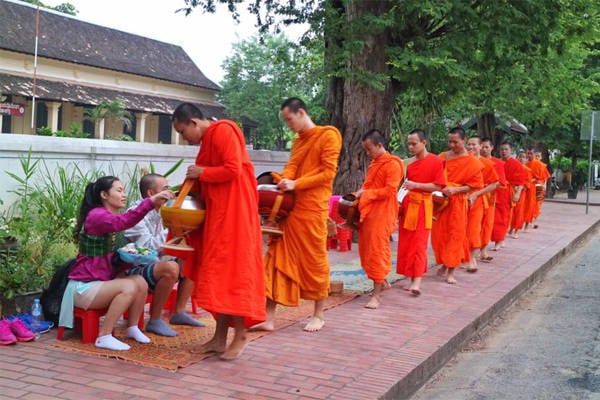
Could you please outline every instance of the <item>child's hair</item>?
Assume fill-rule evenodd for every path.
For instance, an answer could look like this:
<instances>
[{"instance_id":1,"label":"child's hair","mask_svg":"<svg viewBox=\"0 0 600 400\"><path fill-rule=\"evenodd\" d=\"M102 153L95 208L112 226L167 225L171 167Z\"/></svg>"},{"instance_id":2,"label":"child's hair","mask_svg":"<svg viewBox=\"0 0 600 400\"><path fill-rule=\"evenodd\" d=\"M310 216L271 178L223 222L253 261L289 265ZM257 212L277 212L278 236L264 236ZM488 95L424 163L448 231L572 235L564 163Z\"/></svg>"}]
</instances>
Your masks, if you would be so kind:
<instances>
[{"instance_id":1,"label":"child's hair","mask_svg":"<svg viewBox=\"0 0 600 400\"><path fill-rule=\"evenodd\" d=\"M163 178L163 175L158 174L154 173L149 173L142 176L139 183L139 187L142 198L144 198L148 197L148 190L152 188L155 184L155 181L159 178Z\"/></svg>"},{"instance_id":2,"label":"child's hair","mask_svg":"<svg viewBox=\"0 0 600 400\"><path fill-rule=\"evenodd\" d=\"M108 192L115 181L119 181L119 178L112 176L104 176L99 178L94 182L89 182L86 186L83 198L81 203L76 225L73 234L76 241L78 241L81 232L83 228L83 225L88 214L92 209L103 205L100 193L104 191Z\"/></svg>"}]
</instances>

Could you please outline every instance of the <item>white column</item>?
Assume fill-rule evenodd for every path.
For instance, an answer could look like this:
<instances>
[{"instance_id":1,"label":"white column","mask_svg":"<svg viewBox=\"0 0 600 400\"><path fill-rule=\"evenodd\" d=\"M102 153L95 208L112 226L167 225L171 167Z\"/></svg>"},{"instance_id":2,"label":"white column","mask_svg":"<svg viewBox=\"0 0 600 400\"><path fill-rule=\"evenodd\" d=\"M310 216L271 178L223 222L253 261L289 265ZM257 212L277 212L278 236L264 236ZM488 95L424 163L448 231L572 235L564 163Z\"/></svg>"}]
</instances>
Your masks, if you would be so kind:
<instances>
[{"instance_id":1,"label":"white column","mask_svg":"<svg viewBox=\"0 0 600 400\"><path fill-rule=\"evenodd\" d=\"M149 115L148 113L137 113L135 114L136 120L136 138L137 138L139 142L145 142L145 135L146 127L145 129L146 120Z\"/></svg>"},{"instance_id":2,"label":"white column","mask_svg":"<svg viewBox=\"0 0 600 400\"><path fill-rule=\"evenodd\" d=\"M180 135L172 126L171 133L171 143L179 145L180 143Z\"/></svg>"},{"instance_id":3,"label":"white column","mask_svg":"<svg viewBox=\"0 0 600 400\"><path fill-rule=\"evenodd\" d=\"M99 139L104 139L105 121L105 119L100 119L95 121L95 136Z\"/></svg>"},{"instance_id":4,"label":"white column","mask_svg":"<svg viewBox=\"0 0 600 400\"><path fill-rule=\"evenodd\" d=\"M60 109L61 103L59 102L46 102L46 104L48 112L48 126L51 130L52 132L56 132L58 129L59 107Z\"/></svg>"}]
</instances>

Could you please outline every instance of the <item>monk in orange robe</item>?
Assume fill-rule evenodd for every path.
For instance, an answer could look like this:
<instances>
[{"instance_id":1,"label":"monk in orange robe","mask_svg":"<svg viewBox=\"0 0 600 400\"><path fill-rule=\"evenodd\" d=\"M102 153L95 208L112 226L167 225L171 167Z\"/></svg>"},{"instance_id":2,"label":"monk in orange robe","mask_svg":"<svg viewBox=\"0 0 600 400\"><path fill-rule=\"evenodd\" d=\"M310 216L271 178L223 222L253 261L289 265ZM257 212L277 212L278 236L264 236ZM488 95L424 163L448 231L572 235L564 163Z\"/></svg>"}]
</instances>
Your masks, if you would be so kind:
<instances>
[{"instance_id":1,"label":"monk in orange robe","mask_svg":"<svg viewBox=\"0 0 600 400\"><path fill-rule=\"evenodd\" d=\"M547 180L551 177L546 164L541 161L541 153L533 148L529 148L527 151L528 162L526 164L531 170L536 189L540 186L543 193L545 191ZM533 228L535 229L538 227L535 223L535 219L539 217L544 199L543 197L537 199L537 190L536 192L536 206L534 210L534 222Z\"/></svg>"},{"instance_id":2,"label":"monk in orange robe","mask_svg":"<svg viewBox=\"0 0 600 400\"><path fill-rule=\"evenodd\" d=\"M267 299L267 321L252 328L254 330L273 330L276 304L288 306L299 306L301 298L314 301L314 310L311 318L303 330L313 332L321 329L325 324L323 308L325 298L328 297L330 269L326 247L329 204L342 141L340 132L334 126L318 126L311 120L304 102L298 98L289 98L281 105L281 117L291 130L298 134L293 143L289 160L281 174L274 174L280 191L294 191L295 201L294 208L280 224L283 235L270 237L264 260L266 293Z\"/></svg>"},{"instance_id":3,"label":"monk in orange robe","mask_svg":"<svg viewBox=\"0 0 600 400\"><path fill-rule=\"evenodd\" d=\"M397 262L397 273L411 279L411 283L407 290L414 296L419 296L421 292L421 283L423 275L427 272L428 260L427 246L433 222L433 211L432 192L441 190L446 184L442 159L436 155L429 153L426 148L427 142L424 131L420 129L414 129L409 134L407 140L407 147L413 156L406 163L406 178L402 187L409 192L401 199L398 241Z\"/></svg>"},{"instance_id":4,"label":"monk in orange robe","mask_svg":"<svg viewBox=\"0 0 600 400\"><path fill-rule=\"evenodd\" d=\"M504 161L492 156L493 146L491 139L487 138L483 138L480 153L482 158L491 161L498 177L498 182L495 191L491 192L489 199L490 207L484 213L484 218L482 224L480 256L480 260L490 261L494 258L488 256L487 247L491 241L496 241L496 246L492 249L496 251L501 247L508 229L508 219L510 212L510 208L508 194L508 188L504 168ZM502 232L501 236L498 232Z\"/></svg>"},{"instance_id":5,"label":"monk in orange robe","mask_svg":"<svg viewBox=\"0 0 600 400\"><path fill-rule=\"evenodd\" d=\"M484 226L489 229L490 209L493 205L494 192L499 183L499 178L494 166L493 162L481 156L481 149L482 145L480 136L474 135L468 139L467 146L469 153L478 159L483 166L482 173L484 184L483 189L471 191L468 195L469 209L468 213L467 230L467 237L469 253L469 264L467 268L467 272L476 272L478 268L476 257L483 245L482 239ZM482 258L480 253L480 259L486 263L492 260L488 257Z\"/></svg>"},{"instance_id":6,"label":"monk in orange robe","mask_svg":"<svg viewBox=\"0 0 600 400\"><path fill-rule=\"evenodd\" d=\"M523 206L525 199L522 193L527 182L527 174L523 165L516 159L512 156L513 152L512 147L509 143L505 142L500 147L500 153L502 158L505 163L505 172L507 180L509 184L511 204L511 215L509 219L509 235L514 238L518 238L516 231L522 227L523 221Z\"/></svg>"},{"instance_id":7,"label":"monk in orange robe","mask_svg":"<svg viewBox=\"0 0 600 400\"><path fill-rule=\"evenodd\" d=\"M362 140L363 148L372 161L367 171L366 177L361 189L357 193L360 214L359 227L359 253L361 264L367 275L373 282L374 288L371 299L364 307L371 309L378 308L381 300L380 295L392 266L392 258L390 246L390 237L395 227L398 214L397 192L404 174L402 160L388 153L384 147L385 139L380 130L372 129L363 135Z\"/></svg>"},{"instance_id":8,"label":"monk in orange robe","mask_svg":"<svg viewBox=\"0 0 600 400\"><path fill-rule=\"evenodd\" d=\"M517 158L523 165L527 173L527 177L523 194L525 197L523 207L523 219L524 223L523 230L525 231L529 225L533 222L535 210L537 205L535 189L535 183L533 178L532 171L527 165L527 154L523 151L519 151Z\"/></svg>"},{"instance_id":9,"label":"monk in orange robe","mask_svg":"<svg viewBox=\"0 0 600 400\"><path fill-rule=\"evenodd\" d=\"M206 207L206 216L203 226L189 235L189 243L196 249L194 278L195 284L195 296L199 306L212 313L216 320L216 329L212 339L191 351L202 353L213 352L222 353L221 359L228 360L238 358L247 344L246 328L265 320L264 297L264 274L262 262L262 239L258 214L258 196L254 168L246 151L243 133L235 123L225 120L214 122L205 119L201 111L194 104L184 103L177 107L173 115L173 127L189 143L201 145L195 164L187 168L186 180L193 180ZM227 332L231 324L235 331L232 342L227 347Z\"/></svg>"},{"instance_id":10,"label":"monk in orange robe","mask_svg":"<svg viewBox=\"0 0 600 400\"><path fill-rule=\"evenodd\" d=\"M482 171L483 167L480 161L468 153L465 147L465 131L461 128L452 128L448 134L448 142L450 150L439 155L444 161L444 167L447 181L447 185L442 191L449 199L449 204L439 214L433 224L432 231L432 245L437 263L442 265L438 271L438 275L442 276L446 273L446 282L453 285L457 282L453 271L465 260L465 247L468 206L467 194L471 191L481 189L483 185Z\"/></svg>"}]
</instances>

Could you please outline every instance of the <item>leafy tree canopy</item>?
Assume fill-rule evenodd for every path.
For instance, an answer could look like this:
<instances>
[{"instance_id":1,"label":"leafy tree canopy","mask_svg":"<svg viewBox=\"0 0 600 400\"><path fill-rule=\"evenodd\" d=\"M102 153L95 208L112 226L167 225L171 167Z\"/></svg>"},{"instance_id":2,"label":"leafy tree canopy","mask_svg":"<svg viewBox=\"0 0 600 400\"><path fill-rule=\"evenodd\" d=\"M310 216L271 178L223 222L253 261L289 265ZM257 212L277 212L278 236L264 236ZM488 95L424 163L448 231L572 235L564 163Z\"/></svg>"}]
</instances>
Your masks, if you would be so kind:
<instances>
[{"instance_id":1,"label":"leafy tree canopy","mask_svg":"<svg viewBox=\"0 0 600 400\"><path fill-rule=\"evenodd\" d=\"M284 149L292 134L279 118L279 106L287 97L296 96L304 98L315 121L322 121L325 113L323 105L324 87L322 50L315 48L323 42L315 42L314 48L306 48L293 43L281 34L276 35L266 34L262 37L256 36L233 45L233 54L224 61L225 79L220 83L223 89L218 98L225 105L227 115L240 122L244 116L258 123L256 131L248 141L257 149Z\"/></svg>"}]
</instances>

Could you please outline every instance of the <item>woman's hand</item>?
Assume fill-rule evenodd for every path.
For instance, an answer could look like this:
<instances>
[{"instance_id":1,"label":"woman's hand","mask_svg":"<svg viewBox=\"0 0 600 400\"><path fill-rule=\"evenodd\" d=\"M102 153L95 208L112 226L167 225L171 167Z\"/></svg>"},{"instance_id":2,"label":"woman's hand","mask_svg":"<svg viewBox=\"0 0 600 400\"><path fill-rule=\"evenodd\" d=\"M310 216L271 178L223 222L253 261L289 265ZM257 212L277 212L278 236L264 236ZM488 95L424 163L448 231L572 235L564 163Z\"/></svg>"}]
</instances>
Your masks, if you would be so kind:
<instances>
[{"instance_id":1,"label":"woman's hand","mask_svg":"<svg viewBox=\"0 0 600 400\"><path fill-rule=\"evenodd\" d=\"M157 209L161 207L167 200L172 199L175 197L175 193L170 190L164 190L150 197L154 205Z\"/></svg>"}]
</instances>

